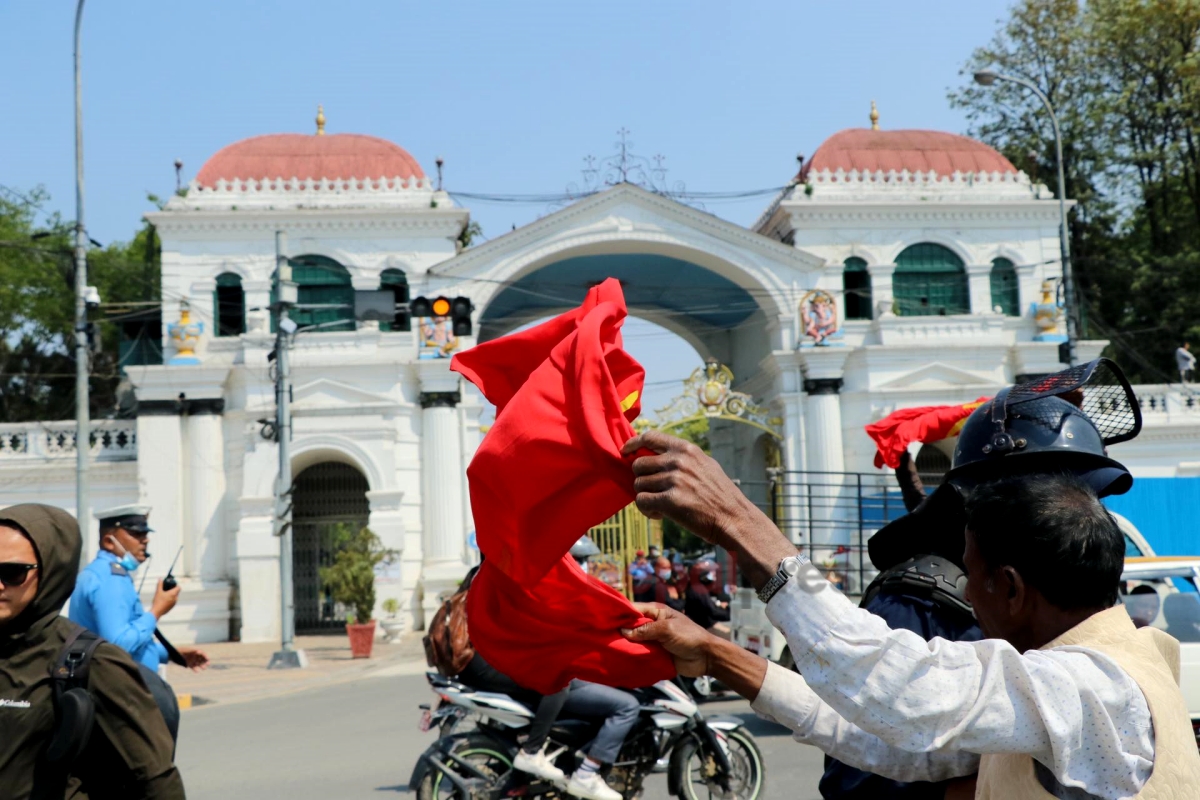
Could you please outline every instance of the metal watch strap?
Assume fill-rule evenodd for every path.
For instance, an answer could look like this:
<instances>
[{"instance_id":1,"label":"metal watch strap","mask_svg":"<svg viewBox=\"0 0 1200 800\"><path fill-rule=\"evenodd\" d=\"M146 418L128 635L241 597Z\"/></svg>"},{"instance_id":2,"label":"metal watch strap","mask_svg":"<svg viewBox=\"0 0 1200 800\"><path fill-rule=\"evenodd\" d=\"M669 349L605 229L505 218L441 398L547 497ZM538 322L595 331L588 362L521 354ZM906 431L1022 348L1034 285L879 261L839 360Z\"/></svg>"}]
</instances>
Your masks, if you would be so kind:
<instances>
[{"instance_id":1,"label":"metal watch strap","mask_svg":"<svg viewBox=\"0 0 1200 800\"><path fill-rule=\"evenodd\" d=\"M780 561L780 565L776 572L757 593L759 600L765 604L770 601L795 573L787 570L787 562L791 559L797 562L797 571L808 559L799 554L795 556L789 556Z\"/></svg>"}]
</instances>

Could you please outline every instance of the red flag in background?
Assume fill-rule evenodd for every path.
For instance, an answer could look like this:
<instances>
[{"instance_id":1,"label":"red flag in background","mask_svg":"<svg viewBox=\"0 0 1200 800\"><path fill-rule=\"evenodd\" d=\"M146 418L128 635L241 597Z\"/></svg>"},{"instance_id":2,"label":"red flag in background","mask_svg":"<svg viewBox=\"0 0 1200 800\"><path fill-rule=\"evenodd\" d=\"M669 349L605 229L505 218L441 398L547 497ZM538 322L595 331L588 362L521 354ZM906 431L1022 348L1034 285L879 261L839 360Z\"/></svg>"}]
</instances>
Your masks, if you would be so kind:
<instances>
[{"instance_id":1,"label":"red flag in background","mask_svg":"<svg viewBox=\"0 0 1200 800\"><path fill-rule=\"evenodd\" d=\"M876 442L877 451L874 461L876 468L886 465L895 470L899 465L901 456L912 442L930 443L957 435L962 425L970 414L990 398L983 397L971 403L949 406L937 406L900 409L872 424L865 426L866 433Z\"/></svg>"},{"instance_id":2,"label":"red flag in background","mask_svg":"<svg viewBox=\"0 0 1200 800\"><path fill-rule=\"evenodd\" d=\"M574 676L625 687L646 685L675 674L672 660L658 645L634 645L619 635L619 629L646 622L625 598L571 564L569 549L588 529L612 516L634 499L631 463L619 451L634 432L630 422L638 416L645 370L622 349L620 328L627 314L619 282L611 278L590 290L581 307L528 330L485 343L454 357L450 366L473 382L497 408L497 417L467 470L478 545L486 558L468 594L468 621L473 645L492 665L526 687L546 692L558 690Z\"/></svg>"}]
</instances>

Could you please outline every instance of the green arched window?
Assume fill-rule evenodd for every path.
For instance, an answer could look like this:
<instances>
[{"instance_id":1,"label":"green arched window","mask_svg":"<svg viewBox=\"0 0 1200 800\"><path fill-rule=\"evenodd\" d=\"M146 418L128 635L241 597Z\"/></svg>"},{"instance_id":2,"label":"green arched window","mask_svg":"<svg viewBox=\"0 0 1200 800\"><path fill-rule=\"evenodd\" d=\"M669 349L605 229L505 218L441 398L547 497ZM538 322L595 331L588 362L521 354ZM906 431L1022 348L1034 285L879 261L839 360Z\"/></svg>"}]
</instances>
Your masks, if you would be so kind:
<instances>
[{"instance_id":1,"label":"green arched window","mask_svg":"<svg viewBox=\"0 0 1200 800\"><path fill-rule=\"evenodd\" d=\"M1019 294L1016 270L1012 262L1005 258L997 258L992 261L990 276L991 301L993 309L998 308L1005 316L1019 316Z\"/></svg>"},{"instance_id":2,"label":"green arched window","mask_svg":"<svg viewBox=\"0 0 1200 800\"><path fill-rule=\"evenodd\" d=\"M893 288L897 315L902 316L969 314L970 309L967 277L962 260L946 247L931 243L919 243L906 248L896 259L896 268L893 279Z\"/></svg>"},{"instance_id":3,"label":"green arched window","mask_svg":"<svg viewBox=\"0 0 1200 800\"><path fill-rule=\"evenodd\" d=\"M844 298L844 311L845 319L852 320L868 320L872 318L872 297L870 277L865 260L858 257L849 257L844 262L843 278Z\"/></svg>"},{"instance_id":4,"label":"green arched window","mask_svg":"<svg viewBox=\"0 0 1200 800\"><path fill-rule=\"evenodd\" d=\"M395 269L386 269L381 274L381 289L392 291L397 305L408 303L410 299L407 278L401 270ZM411 319L408 309L404 308L396 311L395 317L391 322L380 322L380 329L384 331L411 331Z\"/></svg>"},{"instance_id":5,"label":"green arched window","mask_svg":"<svg viewBox=\"0 0 1200 800\"><path fill-rule=\"evenodd\" d=\"M333 259L316 255L305 255L290 260L293 280L298 286L298 306L327 306L323 308L293 308L289 315L301 327L322 325L321 331L342 331L355 329L354 304L354 292L349 271Z\"/></svg>"},{"instance_id":6,"label":"green arched window","mask_svg":"<svg viewBox=\"0 0 1200 800\"><path fill-rule=\"evenodd\" d=\"M219 337L238 336L246 331L245 310L245 300L241 277L234 273L223 273L217 276L214 294L214 321L215 335Z\"/></svg>"}]
</instances>

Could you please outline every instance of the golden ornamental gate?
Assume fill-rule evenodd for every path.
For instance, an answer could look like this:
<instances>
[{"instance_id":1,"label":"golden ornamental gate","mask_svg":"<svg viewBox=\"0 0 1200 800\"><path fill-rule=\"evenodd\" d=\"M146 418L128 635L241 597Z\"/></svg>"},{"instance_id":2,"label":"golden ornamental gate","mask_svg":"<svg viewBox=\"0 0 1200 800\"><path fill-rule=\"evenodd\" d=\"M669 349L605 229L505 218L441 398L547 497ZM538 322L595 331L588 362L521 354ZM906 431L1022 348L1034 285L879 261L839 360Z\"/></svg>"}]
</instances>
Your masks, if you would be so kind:
<instances>
[{"instance_id":1,"label":"golden ornamental gate","mask_svg":"<svg viewBox=\"0 0 1200 800\"><path fill-rule=\"evenodd\" d=\"M731 389L734 376L730 368L713 359L709 359L685 380L683 392L663 408L656 411L653 419L640 418L633 423L636 431L653 429L671 431L701 420L727 420L751 425L769 434L772 453L768 455L768 469L782 464L779 449L781 419L772 415L770 409L756 404L750 395ZM646 551L651 544L663 549L661 521L648 519L637 510L636 505L630 504L608 520L587 531L602 554L591 558L592 573L632 598L633 587L628 568L639 550Z\"/></svg>"}]
</instances>

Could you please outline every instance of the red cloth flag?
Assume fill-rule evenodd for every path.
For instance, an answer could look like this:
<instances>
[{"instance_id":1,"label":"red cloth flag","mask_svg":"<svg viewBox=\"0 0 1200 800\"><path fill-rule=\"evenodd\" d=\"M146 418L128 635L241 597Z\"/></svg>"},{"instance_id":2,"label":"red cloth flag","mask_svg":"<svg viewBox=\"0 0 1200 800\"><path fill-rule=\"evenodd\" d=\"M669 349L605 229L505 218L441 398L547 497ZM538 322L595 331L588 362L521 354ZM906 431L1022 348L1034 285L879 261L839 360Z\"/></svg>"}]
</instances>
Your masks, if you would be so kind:
<instances>
[{"instance_id":1,"label":"red cloth flag","mask_svg":"<svg viewBox=\"0 0 1200 800\"><path fill-rule=\"evenodd\" d=\"M497 417L467 470L478 545L486 558L470 589L467 614L473 645L494 666L526 687L554 692L574 676L614 685L645 685L675 674L672 660L660 647L628 643L617 631L646 622L623 597L570 564L569 549L588 529L610 517L634 499L631 459L621 456L621 447L634 434L630 423L638 415L645 370L622 349L620 328L627 313L619 282L611 278L590 290L581 307L531 329L483 344L454 357L450 366L473 382L497 408Z\"/></svg>"},{"instance_id":2,"label":"red cloth flag","mask_svg":"<svg viewBox=\"0 0 1200 800\"><path fill-rule=\"evenodd\" d=\"M900 409L872 424L865 426L866 433L875 441L877 448L874 463L877 468L886 465L895 470L899 465L901 456L912 442L930 443L957 435L962 425L974 410L990 399L985 397L971 403L949 406L937 406Z\"/></svg>"}]
</instances>

